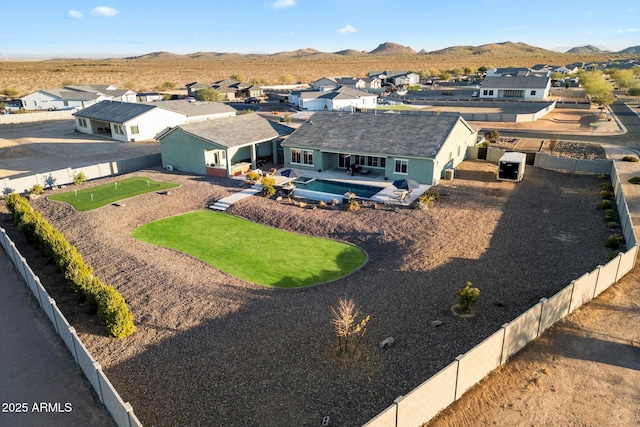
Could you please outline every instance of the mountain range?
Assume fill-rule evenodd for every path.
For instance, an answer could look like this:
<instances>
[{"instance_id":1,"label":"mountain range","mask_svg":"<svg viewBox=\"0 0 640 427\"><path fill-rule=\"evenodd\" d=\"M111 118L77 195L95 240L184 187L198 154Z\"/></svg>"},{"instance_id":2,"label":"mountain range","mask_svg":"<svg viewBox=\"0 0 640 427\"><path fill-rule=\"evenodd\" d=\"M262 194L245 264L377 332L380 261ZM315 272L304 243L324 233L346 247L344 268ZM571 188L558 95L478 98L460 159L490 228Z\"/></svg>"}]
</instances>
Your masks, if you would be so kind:
<instances>
[{"instance_id":1,"label":"mountain range","mask_svg":"<svg viewBox=\"0 0 640 427\"><path fill-rule=\"evenodd\" d=\"M368 52L349 49L329 53L310 48L271 54L244 54L234 53L200 52L180 55L168 52L154 52L138 56L124 58L131 60L162 60L189 59L193 60L213 58L228 59L254 57L269 57L300 58L334 56L339 57L365 57L370 55L377 56L398 56L427 55L443 57L482 56L487 55L502 58L510 57L547 56L562 55L562 53L529 45L521 42L507 42L486 44L478 46L455 46L433 51L420 50L419 52L410 47L390 42L385 42ZM611 55L633 55L640 54L640 46L629 47L618 52L606 51L592 45L570 48L565 54L588 55L606 54Z\"/></svg>"}]
</instances>

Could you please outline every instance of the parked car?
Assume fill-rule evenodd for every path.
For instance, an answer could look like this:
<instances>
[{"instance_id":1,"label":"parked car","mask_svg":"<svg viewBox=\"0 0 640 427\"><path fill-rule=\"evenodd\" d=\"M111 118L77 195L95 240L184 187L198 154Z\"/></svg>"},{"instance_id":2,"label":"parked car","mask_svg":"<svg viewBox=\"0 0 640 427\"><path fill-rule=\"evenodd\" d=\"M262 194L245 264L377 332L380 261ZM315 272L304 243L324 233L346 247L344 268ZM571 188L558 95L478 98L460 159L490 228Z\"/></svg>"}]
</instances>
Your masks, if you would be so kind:
<instances>
[{"instance_id":1,"label":"parked car","mask_svg":"<svg viewBox=\"0 0 640 427\"><path fill-rule=\"evenodd\" d=\"M248 97L243 101L246 103L259 103L262 101L259 98L255 97Z\"/></svg>"}]
</instances>

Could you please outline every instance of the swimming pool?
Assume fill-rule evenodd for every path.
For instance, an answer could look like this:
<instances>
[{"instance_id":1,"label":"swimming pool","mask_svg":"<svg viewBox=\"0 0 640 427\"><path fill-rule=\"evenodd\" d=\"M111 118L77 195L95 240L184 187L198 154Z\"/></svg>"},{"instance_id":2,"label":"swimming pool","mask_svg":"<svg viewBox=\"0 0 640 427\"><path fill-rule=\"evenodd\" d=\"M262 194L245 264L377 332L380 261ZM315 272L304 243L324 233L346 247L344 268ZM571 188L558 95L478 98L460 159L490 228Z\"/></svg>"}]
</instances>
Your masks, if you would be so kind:
<instances>
[{"instance_id":1,"label":"swimming pool","mask_svg":"<svg viewBox=\"0 0 640 427\"><path fill-rule=\"evenodd\" d=\"M370 198L385 188L385 187L359 184L341 181L335 181L302 177L296 179L294 183L297 189L314 191L342 196L347 192L352 192L361 198Z\"/></svg>"}]
</instances>

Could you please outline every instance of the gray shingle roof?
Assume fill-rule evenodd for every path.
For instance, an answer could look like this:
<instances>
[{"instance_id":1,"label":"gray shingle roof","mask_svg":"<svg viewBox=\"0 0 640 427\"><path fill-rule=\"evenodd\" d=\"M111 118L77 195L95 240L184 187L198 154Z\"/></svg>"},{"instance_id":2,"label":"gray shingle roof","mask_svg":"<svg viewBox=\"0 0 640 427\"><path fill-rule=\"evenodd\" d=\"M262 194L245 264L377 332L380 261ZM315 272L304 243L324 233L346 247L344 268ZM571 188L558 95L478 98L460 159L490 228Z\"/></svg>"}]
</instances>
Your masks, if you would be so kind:
<instances>
[{"instance_id":1,"label":"gray shingle roof","mask_svg":"<svg viewBox=\"0 0 640 427\"><path fill-rule=\"evenodd\" d=\"M114 123L123 124L132 119L157 107L138 103L115 102L103 101L79 111L73 114L74 116Z\"/></svg>"},{"instance_id":2,"label":"gray shingle roof","mask_svg":"<svg viewBox=\"0 0 640 427\"><path fill-rule=\"evenodd\" d=\"M460 116L455 116L416 114L383 114L361 113L350 114L331 112L316 112L313 116L292 134L282 145L290 147L316 149L327 152L375 155L384 156L402 156L420 158L433 158L453 128L459 123L468 128L470 135L475 132Z\"/></svg>"},{"instance_id":3,"label":"gray shingle roof","mask_svg":"<svg viewBox=\"0 0 640 427\"><path fill-rule=\"evenodd\" d=\"M504 89L545 89L550 79L549 77L526 76L515 76L511 77L486 77L481 85L483 89L491 88Z\"/></svg>"},{"instance_id":4,"label":"gray shingle roof","mask_svg":"<svg viewBox=\"0 0 640 427\"><path fill-rule=\"evenodd\" d=\"M187 100L169 100L165 101L147 102L143 104L147 105L156 106L167 110L177 112L185 115L189 117L213 114L228 113L235 112L237 110L223 103L210 102L190 102Z\"/></svg>"},{"instance_id":5,"label":"gray shingle roof","mask_svg":"<svg viewBox=\"0 0 640 427\"><path fill-rule=\"evenodd\" d=\"M237 116L197 123L181 125L178 128L189 134L196 136L208 141L227 148L244 145L276 138L280 136L268 120L255 113L250 113Z\"/></svg>"}]
</instances>

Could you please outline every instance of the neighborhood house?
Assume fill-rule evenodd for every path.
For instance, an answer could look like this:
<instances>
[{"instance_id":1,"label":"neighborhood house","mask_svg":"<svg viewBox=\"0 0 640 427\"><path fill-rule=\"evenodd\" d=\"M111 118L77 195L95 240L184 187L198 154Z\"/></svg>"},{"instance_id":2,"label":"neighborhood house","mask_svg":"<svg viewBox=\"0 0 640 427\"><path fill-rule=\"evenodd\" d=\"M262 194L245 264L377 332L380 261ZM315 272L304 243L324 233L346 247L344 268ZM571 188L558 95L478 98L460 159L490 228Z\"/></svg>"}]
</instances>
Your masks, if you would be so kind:
<instances>
[{"instance_id":1,"label":"neighborhood house","mask_svg":"<svg viewBox=\"0 0 640 427\"><path fill-rule=\"evenodd\" d=\"M183 124L172 129L159 136L162 161L163 167L200 175L208 175L224 177L231 177L243 174L257 167L258 159L269 159L275 161L277 154L277 144L280 138L290 132L290 128L268 120L255 113L250 113L237 116L190 124Z\"/></svg>"},{"instance_id":2,"label":"neighborhood house","mask_svg":"<svg viewBox=\"0 0 640 427\"><path fill-rule=\"evenodd\" d=\"M467 147L475 144L478 131L473 128L460 116L449 116L421 113L409 113L393 114L317 112L282 143L284 150L285 167L301 170L323 171L337 169L354 170L387 180L412 179L421 184L436 185L444 173L445 169L454 168L465 158Z\"/></svg>"},{"instance_id":3,"label":"neighborhood house","mask_svg":"<svg viewBox=\"0 0 640 427\"><path fill-rule=\"evenodd\" d=\"M549 95L551 85L551 81L550 77L529 76L501 76L497 77L486 77L483 81L479 90L479 98L515 98L531 100L545 100Z\"/></svg>"},{"instance_id":4,"label":"neighborhood house","mask_svg":"<svg viewBox=\"0 0 640 427\"><path fill-rule=\"evenodd\" d=\"M158 134L167 128L188 122L186 116L178 112L168 110L152 105L136 103L108 102L104 101L74 113L77 131L84 133L102 135L125 142L155 139Z\"/></svg>"},{"instance_id":5,"label":"neighborhood house","mask_svg":"<svg viewBox=\"0 0 640 427\"><path fill-rule=\"evenodd\" d=\"M38 91L20 98L22 106L25 110L59 110L76 108L80 109L88 107L102 101L136 102L136 93L127 89L118 89L111 85L74 85L58 88L46 89Z\"/></svg>"},{"instance_id":6,"label":"neighborhood house","mask_svg":"<svg viewBox=\"0 0 640 427\"><path fill-rule=\"evenodd\" d=\"M289 95L289 104L302 110L317 111L323 110L334 111L354 111L360 109L376 109L377 95L346 87L339 87L335 89L327 90L321 89L313 90L292 91Z\"/></svg>"}]
</instances>

